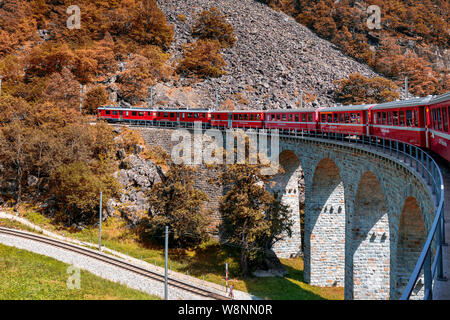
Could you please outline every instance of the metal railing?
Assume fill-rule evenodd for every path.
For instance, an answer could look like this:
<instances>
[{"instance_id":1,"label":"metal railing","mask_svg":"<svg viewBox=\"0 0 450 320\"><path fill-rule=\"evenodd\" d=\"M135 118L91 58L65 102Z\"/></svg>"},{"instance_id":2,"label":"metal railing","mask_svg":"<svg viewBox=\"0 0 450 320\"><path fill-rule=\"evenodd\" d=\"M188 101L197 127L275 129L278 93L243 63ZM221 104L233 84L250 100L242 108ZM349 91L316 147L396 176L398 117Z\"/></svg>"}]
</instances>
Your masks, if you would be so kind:
<instances>
[{"instance_id":1,"label":"metal railing","mask_svg":"<svg viewBox=\"0 0 450 320\"><path fill-rule=\"evenodd\" d=\"M362 146L374 151L379 152L394 158L398 161L405 164L411 169L421 176L429 187L434 198L435 210L435 217L425 243L415 267L403 292L400 300L408 300L416 286L418 280L423 272L424 278L424 300L431 300L433 297L433 281L437 275L437 280L446 280L443 274L443 267L442 248L445 244L444 196L444 184L442 174L438 165L433 158L419 147L392 139L344 133L313 131L307 131L301 130L300 137L311 137L350 143ZM298 130L290 130L279 135L288 137L299 136ZM432 260L433 241L436 248L434 254L434 259Z\"/></svg>"},{"instance_id":2,"label":"metal railing","mask_svg":"<svg viewBox=\"0 0 450 320\"><path fill-rule=\"evenodd\" d=\"M240 128L234 128L232 129L251 130L266 130L271 136L275 130L279 136L288 138L321 139L351 144L383 154L392 158L398 162L402 163L422 177L431 191L435 204L435 217L424 246L414 269L400 299L403 300L408 300L416 286L418 280L423 271L424 279L424 299L429 300L433 298L433 281L437 275L437 280L445 280L443 272L442 246L446 245L445 240L444 201L444 186L442 174L439 167L433 158L419 147L410 144L387 138L362 135L351 133L346 133L326 132L314 130L280 129ZM163 123L163 125L156 122L150 122L136 121L135 124L153 127L166 128L174 128L183 127L189 129L193 128L193 126L174 123ZM434 258L432 262L433 241L435 247ZM202 124L203 129L212 128L206 124ZM224 127L213 127L217 129L229 129ZM130 121L130 125L134 124Z\"/></svg>"}]
</instances>

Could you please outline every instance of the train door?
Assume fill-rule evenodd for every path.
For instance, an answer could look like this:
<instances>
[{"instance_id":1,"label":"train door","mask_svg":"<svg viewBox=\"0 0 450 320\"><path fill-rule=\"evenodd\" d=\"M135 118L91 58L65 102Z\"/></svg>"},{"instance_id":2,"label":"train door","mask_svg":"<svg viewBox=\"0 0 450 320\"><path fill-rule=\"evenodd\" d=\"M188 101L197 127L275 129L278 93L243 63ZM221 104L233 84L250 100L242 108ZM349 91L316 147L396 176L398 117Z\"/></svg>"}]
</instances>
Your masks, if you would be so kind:
<instances>
[{"instance_id":1,"label":"train door","mask_svg":"<svg viewBox=\"0 0 450 320\"><path fill-rule=\"evenodd\" d=\"M176 113L177 117L177 125L179 128L180 124L180 114L182 113L178 112Z\"/></svg>"},{"instance_id":2,"label":"train door","mask_svg":"<svg viewBox=\"0 0 450 320\"><path fill-rule=\"evenodd\" d=\"M366 136L370 136L369 123L370 125L370 119L369 117L370 111L363 111L364 116L363 117L364 121L365 121L364 125L366 130L365 129L366 135Z\"/></svg>"},{"instance_id":3,"label":"train door","mask_svg":"<svg viewBox=\"0 0 450 320\"><path fill-rule=\"evenodd\" d=\"M232 128L232 113L229 113L228 116L228 128Z\"/></svg>"},{"instance_id":4,"label":"train door","mask_svg":"<svg viewBox=\"0 0 450 320\"><path fill-rule=\"evenodd\" d=\"M123 121L123 111L119 111L120 119L120 121Z\"/></svg>"}]
</instances>

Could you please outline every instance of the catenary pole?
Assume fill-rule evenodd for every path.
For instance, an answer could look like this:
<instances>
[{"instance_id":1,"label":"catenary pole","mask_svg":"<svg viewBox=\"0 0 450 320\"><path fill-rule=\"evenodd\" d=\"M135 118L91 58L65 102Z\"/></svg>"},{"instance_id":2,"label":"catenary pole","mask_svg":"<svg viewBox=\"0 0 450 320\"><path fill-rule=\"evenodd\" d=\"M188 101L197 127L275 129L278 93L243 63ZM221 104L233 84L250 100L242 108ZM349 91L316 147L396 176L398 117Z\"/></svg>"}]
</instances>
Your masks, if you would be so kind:
<instances>
[{"instance_id":1,"label":"catenary pole","mask_svg":"<svg viewBox=\"0 0 450 320\"><path fill-rule=\"evenodd\" d=\"M168 300L168 226L165 226L165 279L164 296L165 300Z\"/></svg>"},{"instance_id":2,"label":"catenary pole","mask_svg":"<svg viewBox=\"0 0 450 320\"><path fill-rule=\"evenodd\" d=\"M99 221L99 249L101 252L101 238L102 222L102 192L100 192L100 204Z\"/></svg>"}]
</instances>

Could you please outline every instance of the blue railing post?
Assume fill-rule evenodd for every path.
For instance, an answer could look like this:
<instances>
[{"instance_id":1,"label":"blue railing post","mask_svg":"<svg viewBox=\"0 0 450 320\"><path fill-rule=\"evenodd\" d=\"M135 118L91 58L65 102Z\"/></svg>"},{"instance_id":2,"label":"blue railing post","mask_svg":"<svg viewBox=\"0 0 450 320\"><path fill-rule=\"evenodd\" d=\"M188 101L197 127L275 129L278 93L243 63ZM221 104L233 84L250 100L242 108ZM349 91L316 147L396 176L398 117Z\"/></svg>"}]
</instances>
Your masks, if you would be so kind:
<instances>
[{"instance_id":1,"label":"blue railing post","mask_svg":"<svg viewBox=\"0 0 450 320\"><path fill-rule=\"evenodd\" d=\"M424 281L425 289L424 293L426 301L427 300L432 300L432 282L431 261L431 254L430 249L432 248L429 248L426 255L424 263Z\"/></svg>"}]
</instances>

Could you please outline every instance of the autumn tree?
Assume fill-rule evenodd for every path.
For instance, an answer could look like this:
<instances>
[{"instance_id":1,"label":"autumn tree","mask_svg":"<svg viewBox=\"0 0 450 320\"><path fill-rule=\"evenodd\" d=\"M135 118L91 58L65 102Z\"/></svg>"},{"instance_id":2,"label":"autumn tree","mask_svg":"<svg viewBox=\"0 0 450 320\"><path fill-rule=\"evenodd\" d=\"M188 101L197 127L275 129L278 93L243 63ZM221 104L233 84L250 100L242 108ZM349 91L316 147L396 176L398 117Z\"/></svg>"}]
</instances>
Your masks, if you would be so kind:
<instances>
[{"instance_id":1,"label":"autumn tree","mask_svg":"<svg viewBox=\"0 0 450 320\"><path fill-rule=\"evenodd\" d=\"M216 40L203 40L199 39L195 43L185 46L184 51L184 57L180 62L177 69L177 72L189 76L197 76L201 78L210 77L219 77L227 73L223 69L226 64L220 52L221 48L219 42Z\"/></svg>"},{"instance_id":2,"label":"autumn tree","mask_svg":"<svg viewBox=\"0 0 450 320\"><path fill-rule=\"evenodd\" d=\"M217 40L222 47L233 47L236 40L236 37L234 33L234 29L232 25L226 21L226 17L216 8L214 7L209 10L205 10L196 16L196 20L192 29L192 34L197 37L204 40Z\"/></svg>"},{"instance_id":3,"label":"autumn tree","mask_svg":"<svg viewBox=\"0 0 450 320\"><path fill-rule=\"evenodd\" d=\"M88 165L82 162L74 162L60 167L52 177L51 183L53 187L52 190L60 209L58 216L59 220L65 222L69 225L79 222L91 223L97 220L98 213L99 199L100 192L105 193L102 199L104 208L109 198L117 193L117 183L111 179L106 179L95 174Z\"/></svg>"},{"instance_id":4,"label":"autumn tree","mask_svg":"<svg viewBox=\"0 0 450 320\"><path fill-rule=\"evenodd\" d=\"M226 192L219 200L219 211L223 220L219 227L222 242L236 247L240 254L240 263L242 275L248 276L256 268L261 266L273 245L284 237L292 234L292 222L289 209L276 194L272 194L267 190L266 184L273 176L264 174L270 163L269 159L263 158L259 155L259 160L256 164L250 163L250 153L255 151L247 136L242 132L237 134L237 138L246 142L245 151L235 148L234 153L242 152L246 155L244 163L240 163L222 166L216 182L223 187Z\"/></svg>"},{"instance_id":5,"label":"autumn tree","mask_svg":"<svg viewBox=\"0 0 450 320\"><path fill-rule=\"evenodd\" d=\"M220 176L220 183L230 189L220 200L219 208L222 218L222 223L220 227L224 241L239 248L240 256L240 264L243 275L249 275L252 269L258 266L275 243L281 239L281 235L291 235L292 224L290 220L288 207L266 189L263 183L267 178L261 174L261 167L257 165L241 164L228 165L226 169Z\"/></svg>"},{"instance_id":6,"label":"autumn tree","mask_svg":"<svg viewBox=\"0 0 450 320\"><path fill-rule=\"evenodd\" d=\"M149 214L148 232L146 236L158 240L162 240L161 236L163 235L165 226L169 226L170 234L170 242L179 247L187 247L199 244L208 238L207 228L210 222L210 218L208 213L204 207L204 203L209 200L206 194L194 187L194 179L195 169L182 164L176 164L169 160L167 155L166 158L168 162L168 172L162 175L162 181L154 185L147 195L150 207Z\"/></svg>"},{"instance_id":7,"label":"autumn tree","mask_svg":"<svg viewBox=\"0 0 450 320\"><path fill-rule=\"evenodd\" d=\"M96 111L98 107L105 105L108 103L108 94L104 86L98 85L87 92L86 97L84 100L83 108L87 114L96 114Z\"/></svg>"},{"instance_id":8,"label":"autumn tree","mask_svg":"<svg viewBox=\"0 0 450 320\"><path fill-rule=\"evenodd\" d=\"M173 40L174 34L173 27L168 25L164 14L157 5L155 0L143 0L133 8L133 19L132 23L133 27L130 31L129 35L134 40L142 44L153 44L165 49L169 48Z\"/></svg>"},{"instance_id":9,"label":"autumn tree","mask_svg":"<svg viewBox=\"0 0 450 320\"><path fill-rule=\"evenodd\" d=\"M55 72L50 76L42 94L42 99L47 102L51 102L63 109L74 108L79 108L80 96L80 83L76 79L74 75L67 68L63 68L61 72Z\"/></svg>"},{"instance_id":10,"label":"autumn tree","mask_svg":"<svg viewBox=\"0 0 450 320\"><path fill-rule=\"evenodd\" d=\"M335 82L338 86L335 92L335 96L336 100L344 104L358 104L381 103L395 100L399 98L398 87L391 81L380 77L368 78L358 73L350 74L347 79L342 79Z\"/></svg>"}]
</instances>

